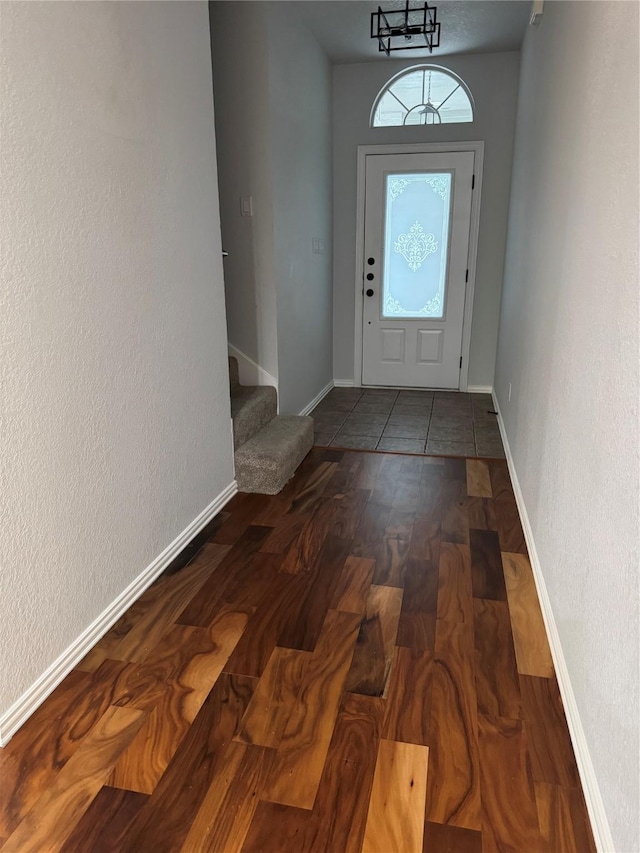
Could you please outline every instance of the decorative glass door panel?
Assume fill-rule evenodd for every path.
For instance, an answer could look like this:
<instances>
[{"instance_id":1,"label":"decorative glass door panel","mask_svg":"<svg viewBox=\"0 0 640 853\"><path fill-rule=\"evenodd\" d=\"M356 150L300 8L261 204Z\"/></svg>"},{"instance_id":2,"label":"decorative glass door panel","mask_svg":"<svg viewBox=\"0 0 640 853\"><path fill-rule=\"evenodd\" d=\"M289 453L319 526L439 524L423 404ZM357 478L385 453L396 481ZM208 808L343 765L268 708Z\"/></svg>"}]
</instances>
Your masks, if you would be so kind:
<instances>
[{"instance_id":1,"label":"decorative glass door panel","mask_svg":"<svg viewBox=\"0 0 640 853\"><path fill-rule=\"evenodd\" d=\"M363 293L362 383L366 385L459 389L475 155L473 151L366 155L365 169Z\"/></svg>"},{"instance_id":2,"label":"decorative glass door panel","mask_svg":"<svg viewBox=\"0 0 640 853\"><path fill-rule=\"evenodd\" d=\"M390 174L386 175L384 228L382 317L431 318L443 318L446 295L452 180L451 172Z\"/></svg>"}]
</instances>

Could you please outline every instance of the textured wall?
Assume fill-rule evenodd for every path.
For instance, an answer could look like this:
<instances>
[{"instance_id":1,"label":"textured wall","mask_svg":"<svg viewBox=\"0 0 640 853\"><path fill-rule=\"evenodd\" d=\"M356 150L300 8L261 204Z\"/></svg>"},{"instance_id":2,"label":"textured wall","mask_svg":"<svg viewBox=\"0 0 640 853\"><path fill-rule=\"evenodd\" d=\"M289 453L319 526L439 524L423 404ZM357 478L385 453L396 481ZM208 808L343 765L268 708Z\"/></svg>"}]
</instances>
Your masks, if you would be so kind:
<instances>
[{"instance_id":1,"label":"textured wall","mask_svg":"<svg viewBox=\"0 0 640 853\"><path fill-rule=\"evenodd\" d=\"M586 737L618 851L629 853L640 849L638 830L638 641L638 545L639 395L638 366L638 5L630 3L546 3L540 28L529 28L523 50L508 243L496 376L497 392ZM589 49L596 43L610 46L604 51ZM508 382L512 383L512 403L508 403Z\"/></svg>"},{"instance_id":2,"label":"textured wall","mask_svg":"<svg viewBox=\"0 0 640 853\"><path fill-rule=\"evenodd\" d=\"M220 249L207 8L205 3L2 3L0 65L2 284L0 295L2 479L0 634L0 713L6 710L92 621L232 480L226 340Z\"/></svg>"},{"instance_id":3,"label":"textured wall","mask_svg":"<svg viewBox=\"0 0 640 853\"><path fill-rule=\"evenodd\" d=\"M278 356L276 278L271 162L268 40L267 36L268 2L210 2L217 149L223 245L229 256L224 263L229 342L274 377L278 379ZM240 200L245 195L253 200L253 217L241 217Z\"/></svg>"},{"instance_id":4,"label":"textured wall","mask_svg":"<svg viewBox=\"0 0 640 853\"><path fill-rule=\"evenodd\" d=\"M298 414L332 378L331 173L331 87L329 62L311 34L297 21L293 3L247 2L214 2L210 3L222 232L229 258L225 262L225 281L230 342L278 380L280 413ZM253 217L241 217L240 196L253 197ZM312 253L312 238L325 240L325 255Z\"/></svg>"},{"instance_id":5,"label":"textured wall","mask_svg":"<svg viewBox=\"0 0 640 853\"><path fill-rule=\"evenodd\" d=\"M269 18L269 77L271 128L271 166L274 206L274 228L277 282L279 388L281 412L296 415L333 379L333 360L331 232L332 228L331 155L331 69L327 58L312 36L295 21L287 8L292 3L275 3ZM312 253L313 238L321 239L325 245L325 254Z\"/></svg>"},{"instance_id":6,"label":"textured wall","mask_svg":"<svg viewBox=\"0 0 640 853\"><path fill-rule=\"evenodd\" d=\"M375 97L389 78L401 70L425 60L386 60L333 67L334 104L333 119L334 151L334 377L351 380L354 367L356 194L357 190L357 145L485 140L484 170L468 383L472 385L492 385L493 381L505 247L518 77L519 53L446 56L439 64L454 71L468 84L475 101L474 123L423 127L369 128L370 113Z\"/></svg>"}]
</instances>

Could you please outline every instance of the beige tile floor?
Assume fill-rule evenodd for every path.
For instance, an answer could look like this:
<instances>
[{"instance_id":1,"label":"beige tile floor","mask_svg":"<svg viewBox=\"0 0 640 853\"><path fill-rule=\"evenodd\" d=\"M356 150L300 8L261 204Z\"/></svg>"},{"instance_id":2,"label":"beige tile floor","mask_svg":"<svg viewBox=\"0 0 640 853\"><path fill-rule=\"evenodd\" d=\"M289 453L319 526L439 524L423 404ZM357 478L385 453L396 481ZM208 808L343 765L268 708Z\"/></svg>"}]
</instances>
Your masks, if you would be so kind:
<instances>
[{"instance_id":1,"label":"beige tile floor","mask_svg":"<svg viewBox=\"0 0 640 853\"><path fill-rule=\"evenodd\" d=\"M311 413L315 423L315 445L346 448L467 457L504 458L504 451L491 396L486 394L388 389L334 388Z\"/></svg>"}]
</instances>

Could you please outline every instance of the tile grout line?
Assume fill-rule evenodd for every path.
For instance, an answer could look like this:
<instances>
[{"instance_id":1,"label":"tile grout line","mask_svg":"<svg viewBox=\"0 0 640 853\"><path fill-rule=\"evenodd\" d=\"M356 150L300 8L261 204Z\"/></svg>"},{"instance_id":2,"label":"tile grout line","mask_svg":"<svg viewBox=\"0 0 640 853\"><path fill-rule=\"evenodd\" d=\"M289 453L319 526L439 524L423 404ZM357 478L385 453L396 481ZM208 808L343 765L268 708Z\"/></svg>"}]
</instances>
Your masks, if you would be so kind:
<instances>
[{"instance_id":1,"label":"tile grout line","mask_svg":"<svg viewBox=\"0 0 640 853\"><path fill-rule=\"evenodd\" d=\"M395 397L392 404L391 408L379 439L378 440L375 449L378 449L379 446L384 434L384 432L388 424L391 414L399 396L399 391Z\"/></svg>"}]
</instances>

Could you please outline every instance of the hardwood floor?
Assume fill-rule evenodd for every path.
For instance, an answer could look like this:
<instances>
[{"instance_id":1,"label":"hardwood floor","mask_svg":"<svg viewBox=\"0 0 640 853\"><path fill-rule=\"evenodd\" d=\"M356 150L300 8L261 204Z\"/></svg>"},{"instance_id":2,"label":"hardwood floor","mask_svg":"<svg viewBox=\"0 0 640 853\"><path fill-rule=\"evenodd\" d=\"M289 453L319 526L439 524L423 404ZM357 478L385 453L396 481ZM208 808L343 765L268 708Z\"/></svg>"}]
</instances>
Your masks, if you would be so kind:
<instances>
[{"instance_id":1,"label":"hardwood floor","mask_svg":"<svg viewBox=\"0 0 640 853\"><path fill-rule=\"evenodd\" d=\"M505 461L388 455L316 447L281 494L273 497L238 494L183 557L144 594L0 752L0 850L18 853L168 853L175 851L226 853L360 853L593 853L595 849L516 507Z\"/></svg>"}]
</instances>

